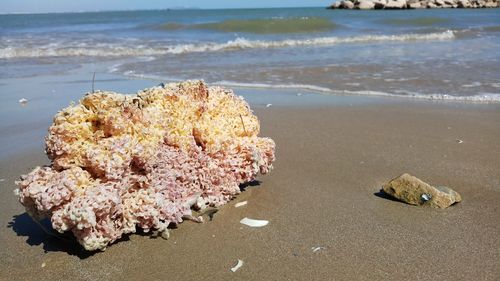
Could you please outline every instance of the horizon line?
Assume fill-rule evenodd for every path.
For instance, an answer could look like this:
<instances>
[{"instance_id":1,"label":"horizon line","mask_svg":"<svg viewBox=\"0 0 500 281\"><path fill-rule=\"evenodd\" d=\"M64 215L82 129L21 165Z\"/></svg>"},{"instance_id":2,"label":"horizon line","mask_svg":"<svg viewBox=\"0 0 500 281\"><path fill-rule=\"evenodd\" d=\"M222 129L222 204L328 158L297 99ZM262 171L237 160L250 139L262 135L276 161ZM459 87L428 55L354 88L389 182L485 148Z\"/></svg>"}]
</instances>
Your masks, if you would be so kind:
<instances>
[{"instance_id":1,"label":"horizon line","mask_svg":"<svg viewBox=\"0 0 500 281\"><path fill-rule=\"evenodd\" d=\"M116 10L112 9L108 10L84 10L74 11L36 12L0 12L0 15L31 15L54 14L60 14L83 13L94 13L117 12L122 12L145 11L172 11L195 10L227 10L250 9L271 9L304 8L327 8L323 6L292 6L290 7L252 7L230 8L210 8L188 7L185 8L181 7L160 8L146 9L127 9L119 10L121 9Z\"/></svg>"}]
</instances>

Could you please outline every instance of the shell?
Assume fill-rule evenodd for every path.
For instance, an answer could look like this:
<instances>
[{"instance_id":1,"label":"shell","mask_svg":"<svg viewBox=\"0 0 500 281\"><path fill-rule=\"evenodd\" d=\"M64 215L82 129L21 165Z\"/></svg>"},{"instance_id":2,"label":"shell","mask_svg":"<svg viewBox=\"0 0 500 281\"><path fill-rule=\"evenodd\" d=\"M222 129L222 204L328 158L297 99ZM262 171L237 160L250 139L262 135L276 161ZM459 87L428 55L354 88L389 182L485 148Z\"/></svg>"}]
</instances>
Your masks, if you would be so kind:
<instances>
[{"instance_id":1,"label":"shell","mask_svg":"<svg viewBox=\"0 0 500 281\"><path fill-rule=\"evenodd\" d=\"M236 272L237 270L243 266L243 262L242 260L238 259L238 261L236 265L230 269L232 272Z\"/></svg>"},{"instance_id":2,"label":"shell","mask_svg":"<svg viewBox=\"0 0 500 281\"><path fill-rule=\"evenodd\" d=\"M250 219L246 217L241 220L240 219L240 223L251 227L261 227L265 226L270 222L266 220L262 220Z\"/></svg>"},{"instance_id":3,"label":"shell","mask_svg":"<svg viewBox=\"0 0 500 281\"><path fill-rule=\"evenodd\" d=\"M246 205L247 205L248 202L246 201L241 201L243 202L239 202L234 205L236 208Z\"/></svg>"}]
</instances>

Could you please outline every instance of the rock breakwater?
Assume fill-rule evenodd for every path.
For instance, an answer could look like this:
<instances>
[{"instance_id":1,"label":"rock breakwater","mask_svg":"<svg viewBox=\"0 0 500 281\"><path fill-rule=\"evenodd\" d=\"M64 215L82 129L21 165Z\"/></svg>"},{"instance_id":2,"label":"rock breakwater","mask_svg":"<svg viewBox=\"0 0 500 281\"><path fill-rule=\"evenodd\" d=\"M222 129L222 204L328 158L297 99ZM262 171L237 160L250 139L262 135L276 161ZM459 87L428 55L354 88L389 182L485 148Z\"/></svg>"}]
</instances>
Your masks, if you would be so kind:
<instances>
[{"instance_id":1,"label":"rock breakwater","mask_svg":"<svg viewBox=\"0 0 500 281\"><path fill-rule=\"evenodd\" d=\"M361 10L384 9L413 9L446 8L496 8L500 7L500 1L496 0L341 0L334 3L327 8L330 9L357 9Z\"/></svg>"}]
</instances>

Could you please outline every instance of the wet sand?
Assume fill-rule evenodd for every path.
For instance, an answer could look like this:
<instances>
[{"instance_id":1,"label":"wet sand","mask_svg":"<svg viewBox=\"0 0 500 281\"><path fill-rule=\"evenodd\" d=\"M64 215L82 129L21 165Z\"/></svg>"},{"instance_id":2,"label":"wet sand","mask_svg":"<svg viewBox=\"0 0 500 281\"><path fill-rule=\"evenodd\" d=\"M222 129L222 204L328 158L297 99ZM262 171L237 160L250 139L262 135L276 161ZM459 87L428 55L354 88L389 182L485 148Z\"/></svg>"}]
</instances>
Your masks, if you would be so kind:
<instances>
[{"instance_id":1,"label":"wet sand","mask_svg":"<svg viewBox=\"0 0 500 281\"><path fill-rule=\"evenodd\" d=\"M251 104L261 121L262 135L271 137L277 142L277 160L270 175L259 177L259 184L248 186L243 193L216 213L213 220L202 224L185 222L172 232L169 240L142 235L131 235L112 245L104 252L86 253L74 242L66 242L46 236L28 217L12 192L15 179L35 166L48 163L40 144L1 159L0 206L0 280L359 280L497 280L500 276L500 207L500 105L479 105L456 103L439 103L378 98L376 102L287 105L262 106L261 101ZM464 201L444 210L416 207L389 199L379 192L382 184L404 172L409 172L432 184L450 186L462 195ZM269 220L270 224L262 228L250 228L238 223L244 217ZM229 270L240 258L245 264L235 273ZM234 203L246 200L247 206L235 208Z\"/></svg>"}]
</instances>

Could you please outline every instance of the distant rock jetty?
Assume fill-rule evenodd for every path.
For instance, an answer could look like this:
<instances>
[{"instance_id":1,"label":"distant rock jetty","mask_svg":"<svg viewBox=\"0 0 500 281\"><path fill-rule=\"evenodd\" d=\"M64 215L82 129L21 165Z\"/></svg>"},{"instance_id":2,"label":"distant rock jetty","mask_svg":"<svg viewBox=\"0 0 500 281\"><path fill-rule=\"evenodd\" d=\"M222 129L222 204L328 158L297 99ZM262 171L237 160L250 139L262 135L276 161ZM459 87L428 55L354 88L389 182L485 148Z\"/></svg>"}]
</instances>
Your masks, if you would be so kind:
<instances>
[{"instance_id":1,"label":"distant rock jetty","mask_svg":"<svg viewBox=\"0 0 500 281\"><path fill-rule=\"evenodd\" d=\"M342 0L333 3L328 9L357 9L361 10L384 9L414 9L437 8L496 8L500 7L500 0Z\"/></svg>"}]
</instances>

